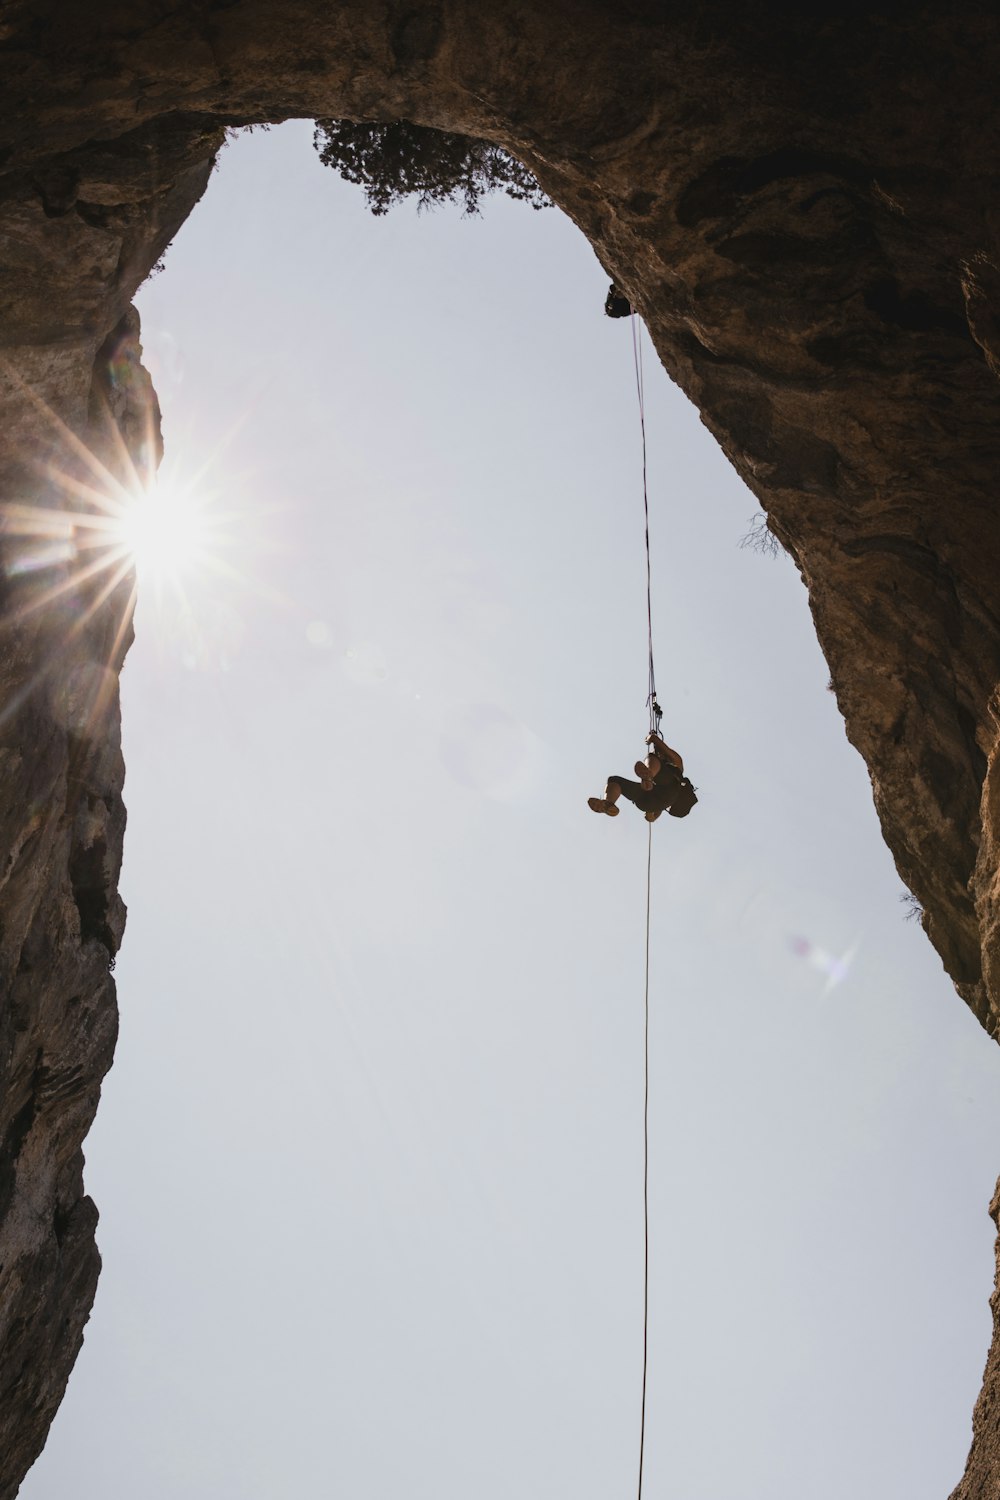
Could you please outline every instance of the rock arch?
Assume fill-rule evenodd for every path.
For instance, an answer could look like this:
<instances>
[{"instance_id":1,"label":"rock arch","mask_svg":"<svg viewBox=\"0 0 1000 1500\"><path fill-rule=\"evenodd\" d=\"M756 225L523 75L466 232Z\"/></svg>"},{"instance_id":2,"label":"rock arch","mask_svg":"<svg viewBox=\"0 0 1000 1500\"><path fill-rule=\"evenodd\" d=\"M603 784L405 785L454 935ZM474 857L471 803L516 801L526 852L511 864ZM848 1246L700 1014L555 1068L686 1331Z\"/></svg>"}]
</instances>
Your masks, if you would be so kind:
<instances>
[{"instance_id":1,"label":"rock arch","mask_svg":"<svg viewBox=\"0 0 1000 1500\"><path fill-rule=\"evenodd\" d=\"M1000 616L994 601L1000 527L993 495L999 443L997 24L977 5L789 18L786 7L585 0L529 8L515 0L286 0L201 0L169 7L155 0L91 10L62 0L24 0L0 26L0 278L5 314L0 361L5 420L0 472L5 502L38 499L40 452L77 465L76 436L116 462L116 429L134 444L156 402L138 363L130 299L204 189L226 127L298 116L406 119L497 140L528 164L644 315L660 355L763 506L802 574L850 738L867 760L884 835L955 986L993 1036L1000 1030L997 732ZM0 875L0 1141L0 1496L12 1495L41 1445L78 1349L97 1278L93 1207L83 1195L80 1151L114 1047L115 1013L109 966L123 921L117 886L123 819L116 699L92 664L123 655L127 581L62 652L35 617L16 617L17 588L6 581ZM991 1364L963 1494L985 1493L999 1471L990 1424Z\"/></svg>"}]
</instances>

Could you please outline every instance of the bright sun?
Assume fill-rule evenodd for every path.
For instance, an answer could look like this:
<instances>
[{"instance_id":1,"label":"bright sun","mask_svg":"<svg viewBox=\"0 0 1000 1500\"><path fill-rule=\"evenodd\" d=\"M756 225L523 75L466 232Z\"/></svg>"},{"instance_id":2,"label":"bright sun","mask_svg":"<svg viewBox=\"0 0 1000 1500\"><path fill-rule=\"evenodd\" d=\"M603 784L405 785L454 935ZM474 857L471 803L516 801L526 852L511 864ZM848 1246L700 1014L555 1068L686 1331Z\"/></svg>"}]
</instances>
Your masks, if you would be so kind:
<instances>
[{"instance_id":1,"label":"bright sun","mask_svg":"<svg viewBox=\"0 0 1000 1500\"><path fill-rule=\"evenodd\" d=\"M245 566L260 539L254 536L255 516L245 503L219 506L222 490L205 488L207 463L190 479L163 472L149 485L149 465L138 467L116 450L117 467L128 471L124 480L53 417L73 460L66 470L53 462L39 466L46 480L47 503L8 502L0 506L0 576L11 592L10 617L19 623L47 612L60 629L66 645L80 635L99 611L109 607L117 626L107 650L109 666L119 664L140 589L145 585L163 642L180 643L185 661L226 663L238 630L237 611L225 591L258 588ZM158 451L152 433L142 448L147 455Z\"/></svg>"},{"instance_id":2,"label":"bright sun","mask_svg":"<svg viewBox=\"0 0 1000 1500\"><path fill-rule=\"evenodd\" d=\"M158 482L131 499L114 521L117 543L133 560L140 578L177 579L205 562L209 551L211 527L205 498L192 489L166 482Z\"/></svg>"}]
</instances>

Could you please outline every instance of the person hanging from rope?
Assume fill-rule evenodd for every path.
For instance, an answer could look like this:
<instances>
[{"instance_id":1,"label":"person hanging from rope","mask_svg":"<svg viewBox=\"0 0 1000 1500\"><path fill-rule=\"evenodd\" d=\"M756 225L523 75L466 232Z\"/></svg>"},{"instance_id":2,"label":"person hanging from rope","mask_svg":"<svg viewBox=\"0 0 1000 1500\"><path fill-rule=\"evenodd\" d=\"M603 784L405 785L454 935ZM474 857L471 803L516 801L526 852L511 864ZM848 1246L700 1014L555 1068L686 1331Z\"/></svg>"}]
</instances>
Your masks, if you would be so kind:
<instances>
[{"instance_id":1,"label":"person hanging from rope","mask_svg":"<svg viewBox=\"0 0 1000 1500\"><path fill-rule=\"evenodd\" d=\"M645 761L638 761L634 768L638 781L614 774L608 778L604 796L588 798L588 804L592 811L614 817L620 812L617 803L621 796L644 812L647 822L655 822L665 810L673 817L686 817L698 800L693 786L685 775L681 755L666 745L657 732L653 731L647 736L646 744L651 747Z\"/></svg>"},{"instance_id":2,"label":"person hanging from rope","mask_svg":"<svg viewBox=\"0 0 1000 1500\"><path fill-rule=\"evenodd\" d=\"M604 308L605 315L613 319L617 319L630 316L633 310L630 301L626 295L620 291L616 284L612 282L606 297Z\"/></svg>"}]
</instances>

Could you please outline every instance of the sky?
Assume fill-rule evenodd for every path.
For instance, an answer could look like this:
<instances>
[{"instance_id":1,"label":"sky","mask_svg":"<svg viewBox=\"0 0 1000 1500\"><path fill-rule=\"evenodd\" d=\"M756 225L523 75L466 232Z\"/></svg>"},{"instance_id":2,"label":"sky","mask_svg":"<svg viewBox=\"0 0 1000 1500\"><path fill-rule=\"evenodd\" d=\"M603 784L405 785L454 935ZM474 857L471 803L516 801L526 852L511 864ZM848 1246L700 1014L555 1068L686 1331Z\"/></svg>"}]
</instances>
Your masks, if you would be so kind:
<instances>
[{"instance_id":1,"label":"sky","mask_svg":"<svg viewBox=\"0 0 1000 1500\"><path fill-rule=\"evenodd\" d=\"M284 1500L288 1495L417 1500L604 1500L636 1489L642 1344L642 1005L647 824L628 806L615 821L591 814L585 800L642 754L647 722L641 456L629 325L602 316L607 277L568 218L496 197L477 218L404 206L379 219L312 152L310 125L298 122L230 142L203 200L138 298L146 353L164 407L165 485L204 506L203 556L176 581L147 566L122 691L129 819L122 886L130 917L117 971L122 1036L85 1155L104 1269L81 1356L24 1500ZM701 799L689 818L653 828L650 1020L650 1346L645 1492L662 1500L943 1499L961 1476L990 1330L993 1228L986 1213L1000 1163L1000 1053L961 1002L901 900L902 884L879 834L865 765L847 742L795 566L739 547L758 508L645 343L656 662L665 738L680 750Z\"/></svg>"}]
</instances>

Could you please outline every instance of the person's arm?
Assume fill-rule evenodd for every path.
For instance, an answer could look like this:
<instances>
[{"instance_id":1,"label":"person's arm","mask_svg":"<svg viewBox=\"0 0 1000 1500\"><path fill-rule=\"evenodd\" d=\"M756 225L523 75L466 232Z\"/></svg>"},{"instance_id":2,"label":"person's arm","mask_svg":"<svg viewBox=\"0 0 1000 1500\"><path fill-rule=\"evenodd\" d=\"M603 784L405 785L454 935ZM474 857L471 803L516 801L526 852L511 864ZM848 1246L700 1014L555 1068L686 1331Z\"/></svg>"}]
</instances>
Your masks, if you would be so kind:
<instances>
[{"instance_id":1,"label":"person's arm","mask_svg":"<svg viewBox=\"0 0 1000 1500\"><path fill-rule=\"evenodd\" d=\"M683 761L681 756L664 742L654 731L647 738L647 743L651 744L658 756L674 766L683 776Z\"/></svg>"}]
</instances>

